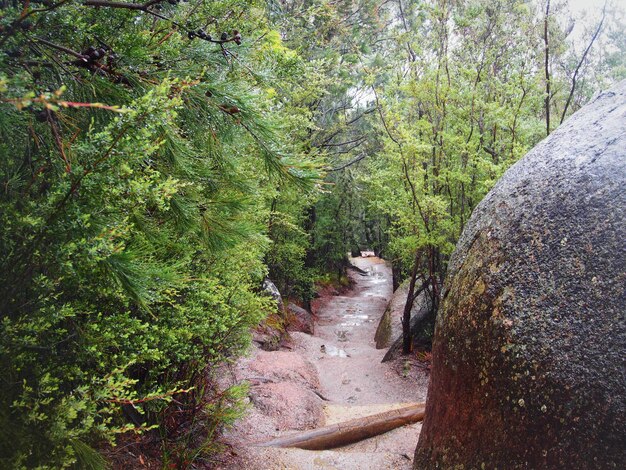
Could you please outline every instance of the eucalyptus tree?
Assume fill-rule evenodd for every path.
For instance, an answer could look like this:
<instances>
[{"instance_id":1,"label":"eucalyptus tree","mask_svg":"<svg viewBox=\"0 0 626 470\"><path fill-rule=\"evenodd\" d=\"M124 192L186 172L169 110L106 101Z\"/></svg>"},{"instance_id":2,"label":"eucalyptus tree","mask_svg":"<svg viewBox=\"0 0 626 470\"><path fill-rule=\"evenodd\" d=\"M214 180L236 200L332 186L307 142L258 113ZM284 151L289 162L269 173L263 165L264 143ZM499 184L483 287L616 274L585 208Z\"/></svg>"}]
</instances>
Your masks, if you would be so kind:
<instances>
[{"instance_id":1,"label":"eucalyptus tree","mask_svg":"<svg viewBox=\"0 0 626 470\"><path fill-rule=\"evenodd\" d=\"M409 321L412 304L417 295L425 291L431 299L428 320L436 314L448 258L472 210L503 172L546 134L550 114L562 117L575 110L591 89L597 89L600 82L581 72L591 57L589 51L599 36L604 19L595 24L582 55L575 54L563 26L551 14L548 5L514 0L449 2L444 0L422 1L399 0L393 12L395 17L386 30L392 38L367 69L379 119L377 136L382 147L375 157L366 160L367 169L361 173L361 180L368 190L371 205L390 220L388 252L410 284L403 320L405 353L411 348ZM576 80L585 81L588 87L581 96ZM571 96L578 96L573 108ZM548 52L545 46L548 27Z\"/></svg>"}]
</instances>

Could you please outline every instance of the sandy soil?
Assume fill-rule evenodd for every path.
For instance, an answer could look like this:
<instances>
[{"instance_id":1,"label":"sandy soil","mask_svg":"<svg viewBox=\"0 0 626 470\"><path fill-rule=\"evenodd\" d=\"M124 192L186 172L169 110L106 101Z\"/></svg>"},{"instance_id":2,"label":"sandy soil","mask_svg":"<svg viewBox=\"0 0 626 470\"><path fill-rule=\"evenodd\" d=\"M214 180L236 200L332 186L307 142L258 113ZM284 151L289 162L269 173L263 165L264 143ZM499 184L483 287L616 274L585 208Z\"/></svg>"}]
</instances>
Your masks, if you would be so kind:
<instances>
[{"instance_id":1,"label":"sandy soil","mask_svg":"<svg viewBox=\"0 0 626 470\"><path fill-rule=\"evenodd\" d=\"M384 411L411 403L425 401L428 379L426 370L415 366L415 361L403 359L384 364L380 362L386 350L375 348L374 335L379 321L392 294L390 268L379 257L353 258L353 264L368 274L351 271L353 288L345 294L322 298L313 305L316 316L315 336L297 332L291 334L291 340L279 351L269 352L256 349L232 369L232 376L235 381L246 380L250 381L250 413L225 434L225 441L230 449L224 457L220 469L355 469L410 469L414 450L421 427L420 423L403 427L374 438L331 451L312 451L255 447L254 443L261 442L299 430L310 429Z\"/></svg>"}]
</instances>

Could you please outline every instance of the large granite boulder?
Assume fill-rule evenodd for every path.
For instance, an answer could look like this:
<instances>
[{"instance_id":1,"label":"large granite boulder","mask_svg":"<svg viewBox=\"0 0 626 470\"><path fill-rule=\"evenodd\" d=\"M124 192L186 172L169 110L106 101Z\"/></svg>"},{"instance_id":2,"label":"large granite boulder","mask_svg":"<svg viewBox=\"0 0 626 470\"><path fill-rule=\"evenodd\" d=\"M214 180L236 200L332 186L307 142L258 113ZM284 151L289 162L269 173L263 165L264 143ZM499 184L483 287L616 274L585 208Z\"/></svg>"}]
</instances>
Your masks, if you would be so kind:
<instances>
[{"instance_id":1,"label":"large granite boulder","mask_svg":"<svg viewBox=\"0 0 626 470\"><path fill-rule=\"evenodd\" d=\"M626 468L626 81L599 96L573 116L508 171L475 210L464 231L450 264L434 340L434 360L425 418L414 460L414 469L599 469Z\"/></svg>"}]
</instances>

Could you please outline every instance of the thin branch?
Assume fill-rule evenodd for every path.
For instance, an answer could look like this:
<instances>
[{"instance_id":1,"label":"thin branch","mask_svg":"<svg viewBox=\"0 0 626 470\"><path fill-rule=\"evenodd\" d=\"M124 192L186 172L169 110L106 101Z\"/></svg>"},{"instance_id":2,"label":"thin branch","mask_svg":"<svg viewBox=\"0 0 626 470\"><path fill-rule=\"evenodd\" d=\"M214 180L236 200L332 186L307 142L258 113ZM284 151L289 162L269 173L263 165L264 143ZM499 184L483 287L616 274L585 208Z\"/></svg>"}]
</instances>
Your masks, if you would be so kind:
<instances>
[{"instance_id":1,"label":"thin branch","mask_svg":"<svg viewBox=\"0 0 626 470\"><path fill-rule=\"evenodd\" d=\"M412 299L413 303L417 298L429 285L432 279L428 278L423 281L423 282L421 286L413 293Z\"/></svg>"},{"instance_id":2,"label":"thin branch","mask_svg":"<svg viewBox=\"0 0 626 470\"><path fill-rule=\"evenodd\" d=\"M40 8L24 11L20 16L20 17L13 21L4 34L4 36L0 42L0 47L4 44L9 37L11 37L19 25L29 17L34 14L39 13L50 11L59 7L68 2L70 0L62 0L57 3L52 4L44 8Z\"/></svg>"},{"instance_id":3,"label":"thin branch","mask_svg":"<svg viewBox=\"0 0 626 470\"><path fill-rule=\"evenodd\" d=\"M356 142L360 142L368 137L364 135L363 136L356 137L358 138L352 140L339 143L325 143L320 146L320 148L329 147L339 147L345 145L351 144Z\"/></svg>"},{"instance_id":4,"label":"thin branch","mask_svg":"<svg viewBox=\"0 0 626 470\"><path fill-rule=\"evenodd\" d=\"M38 42L43 44L54 49L64 52L77 58L81 60L88 60L85 56L75 51L64 46L59 45L51 42L45 39L38 37L33 38Z\"/></svg>"},{"instance_id":5,"label":"thin branch","mask_svg":"<svg viewBox=\"0 0 626 470\"><path fill-rule=\"evenodd\" d=\"M392 134L389 128L382 112L382 108L379 101L378 95L374 86L372 86L372 91L373 91L376 103L376 109L378 110L381 120L386 131L389 137L400 149L402 152L402 145Z\"/></svg>"},{"instance_id":6,"label":"thin branch","mask_svg":"<svg viewBox=\"0 0 626 470\"><path fill-rule=\"evenodd\" d=\"M327 170L328 172L332 172L339 171L348 167L362 160L368 156L367 154L364 154L360 156L338 167L332 168Z\"/></svg>"},{"instance_id":7,"label":"thin branch","mask_svg":"<svg viewBox=\"0 0 626 470\"><path fill-rule=\"evenodd\" d=\"M346 123L346 125L350 125L362 118L362 117L375 111L376 111L377 108L376 107L372 107L372 108L367 109L357 116Z\"/></svg>"},{"instance_id":8,"label":"thin branch","mask_svg":"<svg viewBox=\"0 0 626 470\"><path fill-rule=\"evenodd\" d=\"M30 43L33 50L47 57L75 81L80 82L80 81L71 71L66 68L64 64L59 61L58 58L53 55L47 50L44 48L40 48L38 44L30 38L27 37L27 39ZM56 72L59 76L60 78L60 73Z\"/></svg>"},{"instance_id":9,"label":"thin branch","mask_svg":"<svg viewBox=\"0 0 626 470\"><path fill-rule=\"evenodd\" d=\"M402 165L406 181L410 188L413 202L417 208L420 216L424 224L426 230L429 234L430 231L428 219L423 212L417 195L415 187L410 177L408 169L408 165L405 159L402 143L393 136L384 117L377 93L375 87L372 85L372 90L374 94L377 107L382 122L388 136L398 147L402 161Z\"/></svg>"},{"instance_id":10,"label":"thin branch","mask_svg":"<svg viewBox=\"0 0 626 470\"><path fill-rule=\"evenodd\" d=\"M58 127L51 112L47 111L46 115L47 117L47 121L51 129L51 131L60 154L65 166L65 170L67 174L71 174L71 162L66 154L60 132Z\"/></svg>"},{"instance_id":11,"label":"thin branch","mask_svg":"<svg viewBox=\"0 0 626 470\"><path fill-rule=\"evenodd\" d=\"M75 181L73 181L70 187L61 201L59 201L53 211L48 217L46 225L49 225L54 219L73 194L79 189L83 179L96 170L99 164L109 158L115 147L130 129L141 122L147 117L147 113L143 113L132 123L128 123L121 129L105 152L89 167L85 168Z\"/></svg>"},{"instance_id":12,"label":"thin branch","mask_svg":"<svg viewBox=\"0 0 626 470\"><path fill-rule=\"evenodd\" d=\"M235 36L225 39L214 39L209 36L200 36L193 30L188 28L172 19L165 16L150 8L155 5L164 1L165 0L150 0L144 3L130 3L102 0L87 0L82 3L84 6L101 7L127 9L137 11L141 11L169 22L183 31L193 35L192 37L197 37L208 42L214 43L222 45L229 42L236 42L241 39L239 36L238 40Z\"/></svg>"},{"instance_id":13,"label":"thin branch","mask_svg":"<svg viewBox=\"0 0 626 470\"><path fill-rule=\"evenodd\" d=\"M589 52L600 33L605 19L606 13L607 2L605 2L602 13L602 17L595 32L592 37L579 62L574 72L572 79L572 85L564 108L560 120L560 124L562 124L564 120L572 98L575 90L577 77L580 69L584 62Z\"/></svg>"},{"instance_id":14,"label":"thin branch","mask_svg":"<svg viewBox=\"0 0 626 470\"><path fill-rule=\"evenodd\" d=\"M342 125L345 127L351 125L366 115L376 111L378 107L373 107L368 109L367 109ZM318 147L322 147L329 142L340 133L343 131L343 126L342 128L333 132L328 136L324 139L322 143L314 146Z\"/></svg>"},{"instance_id":15,"label":"thin branch","mask_svg":"<svg viewBox=\"0 0 626 470\"><path fill-rule=\"evenodd\" d=\"M347 148L330 152L328 153L332 155L345 154L350 152L356 148L360 147L364 142L364 139L359 141Z\"/></svg>"},{"instance_id":16,"label":"thin branch","mask_svg":"<svg viewBox=\"0 0 626 470\"><path fill-rule=\"evenodd\" d=\"M160 3L165 0L150 0L145 3L133 3L119 2L103 0L88 0L83 2L83 5L88 6L101 7L118 8L143 11L147 11L150 6Z\"/></svg>"},{"instance_id":17,"label":"thin branch","mask_svg":"<svg viewBox=\"0 0 626 470\"><path fill-rule=\"evenodd\" d=\"M403 7L402 2L402 0L398 0L399 9L404 28L407 33L410 33L410 30L407 24ZM410 62L415 62L417 58L416 54L411 46L410 41L407 41L406 44L410 57Z\"/></svg>"}]
</instances>

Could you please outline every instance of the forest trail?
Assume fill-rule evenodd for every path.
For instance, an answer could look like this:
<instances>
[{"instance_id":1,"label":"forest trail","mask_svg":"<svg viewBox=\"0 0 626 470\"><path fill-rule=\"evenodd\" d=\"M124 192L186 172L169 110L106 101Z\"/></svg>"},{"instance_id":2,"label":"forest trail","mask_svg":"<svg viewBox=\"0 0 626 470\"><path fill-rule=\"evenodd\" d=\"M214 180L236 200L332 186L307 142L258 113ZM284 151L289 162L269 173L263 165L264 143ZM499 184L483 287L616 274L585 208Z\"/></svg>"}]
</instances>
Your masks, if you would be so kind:
<instances>
[{"instance_id":1,"label":"forest trail","mask_svg":"<svg viewBox=\"0 0 626 470\"><path fill-rule=\"evenodd\" d=\"M380 257L352 258L352 263L366 274L350 269L353 286L347 293L318 299L314 305L316 316L315 335L294 332L287 351L255 351L250 358L239 364L234 372L238 380L248 377L253 385L251 399L254 406L249 415L235 427L228 437L235 451L231 459L220 468L317 469L355 470L360 469L410 469L421 423L405 426L376 437L330 451L311 451L296 449L261 448L249 444L291 434L297 429L309 429L345 421L424 401L426 397L427 377L423 372L418 381L402 376L402 366L397 363L380 363L387 350L375 348L374 335L379 321L392 294L391 270ZM302 377L307 377L307 386L314 385L315 401L290 391L294 382L302 382ZM312 380L295 365L302 361L316 368L317 381ZM256 387L253 377L259 378L259 372L266 378L272 376L270 384L259 383ZM309 419L318 408L322 413L318 420ZM274 402L269 395L273 395L280 403Z\"/></svg>"}]
</instances>

